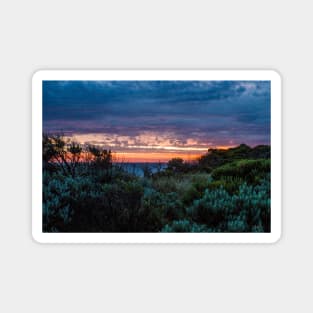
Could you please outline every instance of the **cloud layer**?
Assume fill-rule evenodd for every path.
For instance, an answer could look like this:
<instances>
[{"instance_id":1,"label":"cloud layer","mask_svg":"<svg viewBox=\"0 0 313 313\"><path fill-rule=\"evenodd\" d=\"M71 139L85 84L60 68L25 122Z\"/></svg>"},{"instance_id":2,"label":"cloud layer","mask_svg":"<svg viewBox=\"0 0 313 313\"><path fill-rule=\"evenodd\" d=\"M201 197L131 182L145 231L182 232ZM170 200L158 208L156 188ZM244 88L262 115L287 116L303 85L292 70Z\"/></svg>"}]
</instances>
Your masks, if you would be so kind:
<instances>
[{"instance_id":1,"label":"cloud layer","mask_svg":"<svg viewBox=\"0 0 313 313\"><path fill-rule=\"evenodd\" d=\"M227 146L245 143L252 145L263 144L270 144L270 82L266 81L43 81L43 127L45 132L63 133L69 136L75 136L80 142L91 142L107 146L114 147L116 151L128 149L162 149L166 147L178 147L183 151L193 147L195 151L205 150L210 146Z\"/></svg>"}]
</instances>

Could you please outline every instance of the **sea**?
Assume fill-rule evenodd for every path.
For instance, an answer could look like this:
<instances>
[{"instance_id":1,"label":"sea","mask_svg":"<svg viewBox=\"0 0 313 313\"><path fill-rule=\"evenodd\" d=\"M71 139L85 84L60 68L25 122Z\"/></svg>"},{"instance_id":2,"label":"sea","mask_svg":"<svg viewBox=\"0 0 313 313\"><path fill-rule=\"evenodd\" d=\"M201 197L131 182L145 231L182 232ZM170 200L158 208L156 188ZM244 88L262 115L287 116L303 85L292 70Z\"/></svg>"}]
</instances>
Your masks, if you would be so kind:
<instances>
[{"instance_id":1,"label":"sea","mask_svg":"<svg viewBox=\"0 0 313 313\"><path fill-rule=\"evenodd\" d=\"M120 166L125 170L130 173L140 177L144 177L144 173L146 169L147 170L152 174L163 170L167 167L167 163L114 163L119 166Z\"/></svg>"}]
</instances>

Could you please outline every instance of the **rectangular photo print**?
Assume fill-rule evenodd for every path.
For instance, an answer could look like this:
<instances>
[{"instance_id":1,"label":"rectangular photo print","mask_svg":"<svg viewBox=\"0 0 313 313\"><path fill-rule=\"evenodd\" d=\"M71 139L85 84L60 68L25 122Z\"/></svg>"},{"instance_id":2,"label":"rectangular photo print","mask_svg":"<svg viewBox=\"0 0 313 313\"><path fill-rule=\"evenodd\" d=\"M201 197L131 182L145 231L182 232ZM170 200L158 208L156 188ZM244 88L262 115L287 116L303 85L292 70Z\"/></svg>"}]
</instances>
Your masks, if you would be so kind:
<instances>
[{"instance_id":1,"label":"rectangular photo print","mask_svg":"<svg viewBox=\"0 0 313 313\"><path fill-rule=\"evenodd\" d=\"M281 231L281 77L274 71L142 71L56 71L36 71L33 78L33 238L40 243L272 243L279 239Z\"/></svg>"}]
</instances>

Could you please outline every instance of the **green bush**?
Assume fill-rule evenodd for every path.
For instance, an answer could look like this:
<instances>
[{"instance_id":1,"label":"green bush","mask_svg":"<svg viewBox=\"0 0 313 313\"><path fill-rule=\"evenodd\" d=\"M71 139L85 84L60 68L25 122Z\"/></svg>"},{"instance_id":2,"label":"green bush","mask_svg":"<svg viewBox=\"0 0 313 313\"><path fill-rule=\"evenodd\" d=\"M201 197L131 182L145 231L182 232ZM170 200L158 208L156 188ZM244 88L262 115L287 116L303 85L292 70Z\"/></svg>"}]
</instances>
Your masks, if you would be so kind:
<instances>
[{"instance_id":1,"label":"green bush","mask_svg":"<svg viewBox=\"0 0 313 313\"><path fill-rule=\"evenodd\" d=\"M179 184L181 180L175 177L175 176L168 177L164 177L160 176L162 177L157 177L153 179L152 180L152 187L159 192L164 193L173 192L177 192L179 188L178 185Z\"/></svg>"},{"instance_id":2,"label":"green bush","mask_svg":"<svg viewBox=\"0 0 313 313\"><path fill-rule=\"evenodd\" d=\"M170 193L164 194L148 187L145 191L144 196L142 200L142 210L144 217L145 215L144 221L147 225L143 225L144 229L151 231L159 231L166 222L176 219L179 219L183 217L185 213L181 202L180 202L176 193Z\"/></svg>"},{"instance_id":3,"label":"green bush","mask_svg":"<svg viewBox=\"0 0 313 313\"><path fill-rule=\"evenodd\" d=\"M187 173L176 176L174 175L169 177L161 176L157 176L152 178L151 182L151 186L160 192L164 194L172 192L176 192L180 201L187 205L191 204L194 199L198 199L202 196L204 191L208 186L212 179L210 175L205 173L201 173Z\"/></svg>"},{"instance_id":4,"label":"green bush","mask_svg":"<svg viewBox=\"0 0 313 313\"><path fill-rule=\"evenodd\" d=\"M73 221L75 202L82 197L87 198L93 193L96 192L92 180L85 177L81 177L74 179L70 176L64 176L60 174L49 175L46 171L43 176L43 231L66 231L70 226Z\"/></svg>"},{"instance_id":5,"label":"green bush","mask_svg":"<svg viewBox=\"0 0 313 313\"><path fill-rule=\"evenodd\" d=\"M216 228L226 232L250 232L248 231L257 232L261 231L270 232L270 197L268 188L269 182L264 180L261 185L253 186L245 183L240 186L238 194L231 195L222 187L212 190L206 189L206 190L202 198L194 201L192 205L187 209L187 213L192 220L198 223L207 225L211 228Z\"/></svg>"},{"instance_id":6,"label":"green bush","mask_svg":"<svg viewBox=\"0 0 313 313\"><path fill-rule=\"evenodd\" d=\"M227 180L227 178L232 177L236 178L243 179L249 184L258 184L261 180L265 178L270 171L270 159L260 159L258 160L241 160L229 163L217 168L212 171L212 178L215 180Z\"/></svg>"},{"instance_id":7,"label":"green bush","mask_svg":"<svg viewBox=\"0 0 313 313\"><path fill-rule=\"evenodd\" d=\"M248 232L249 230L249 225L248 225L246 216L245 212L240 212L242 213L236 216L230 216L227 221L227 227L225 231L230 232Z\"/></svg>"},{"instance_id":8,"label":"green bush","mask_svg":"<svg viewBox=\"0 0 313 313\"><path fill-rule=\"evenodd\" d=\"M201 191L200 193L194 185L191 185L190 187L183 192L182 197L182 202L187 205L192 203L195 200L193 199L197 199L201 197Z\"/></svg>"},{"instance_id":9,"label":"green bush","mask_svg":"<svg viewBox=\"0 0 313 313\"><path fill-rule=\"evenodd\" d=\"M245 182L244 179L239 177L226 176L218 180L213 181L208 185L208 189L211 190L217 189L222 187L223 188L230 194L234 194L238 192L239 190L239 186Z\"/></svg>"},{"instance_id":10,"label":"green bush","mask_svg":"<svg viewBox=\"0 0 313 313\"><path fill-rule=\"evenodd\" d=\"M270 232L270 226L271 216L270 211L271 207L270 194L268 188L269 182L263 179L262 184L255 186L249 186L245 183L241 186L240 186L238 195L233 195L236 205L236 211L238 215L241 212L246 212L247 222L251 229L255 229L255 227L261 225L265 232Z\"/></svg>"},{"instance_id":11,"label":"green bush","mask_svg":"<svg viewBox=\"0 0 313 313\"><path fill-rule=\"evenodd\" d=\"M205 225L200 225L193 222L191 222L188 220L176 220L169 224L165 225L162 230L162 232L166 232L185 233L193 233L208 232L211 230Z\"/></svg>"},{"instance_id":12,"label":"green bush","mask_svg":"<svg viewBox=\"0 0 313 313\"><path fill-rule=\"evenodd\" d=\"M209 191L210 190L206 189L202 198L194 201L192 206L187 209L189 216L195 221L199 223L204 224L211 226L218 226L225 218L229 214L234 210L235 204L231 196L227 192L223 187L218 189Z\"/></svg>"},{"instance_id":13,"label":"green bush","mask_svg":"<svg viewBox=\"0 0 313 313\"><path fill-rule=\"evenodd\" d=\"M117 181L113 184L103 184L97 183L89 177L66 177L59 175L45 180L43 194L43 227L44 231L62 231L78 232L137 231L137 223L140 223L140 218L141 200L143 193L143 188L139 182L135 180L130 182L121 181Z\"/></svg>"},{"instance_id":14,"label":"green bush","mask_svg":"<svg viewBox=\"0 0 313 313\"><path fill-rule=\"evenodd\" d=\"M236 147L228 149L209 149L207 153L198 159L198 167L203 170L205 170L209 172L216 168L221 166L225 164L233 162L235 160L247 159L251 160L262 159L270 159L271 150L270 147L271 146L261 145L252 148L244 144L242 144Z\"/></svg>"}]
</instances>

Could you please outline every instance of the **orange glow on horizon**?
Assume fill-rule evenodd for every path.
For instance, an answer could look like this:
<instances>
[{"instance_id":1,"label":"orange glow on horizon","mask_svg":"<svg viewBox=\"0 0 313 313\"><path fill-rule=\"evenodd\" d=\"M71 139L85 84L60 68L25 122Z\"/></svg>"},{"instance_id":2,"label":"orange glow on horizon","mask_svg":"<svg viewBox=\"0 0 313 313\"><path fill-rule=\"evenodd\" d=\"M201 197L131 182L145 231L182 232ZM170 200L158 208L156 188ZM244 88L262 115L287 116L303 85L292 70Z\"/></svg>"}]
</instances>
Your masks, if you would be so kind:
<instances>
[{"instance_id":1,"label":"orange glow on horizon","mask_svg":"<svg viewBox=\"0 0 313 313\"><path fill-rule=\"evenodd\" d=\"M203 153L199 153L199 151L192 151L188 152L180 151L174 152L158 151L152 152L148 151L139 151L135 152L130 150L126 151L119 151L117 152L113 150L112 152L112 157L113 163L125 162L128 163L158 163L156 162L166 163L170 160L174 158L180 158L187 162L191 162L195 161L200 157L206 154L208 152L203 150ZM78 160L80 162L90 161L93 158L90 153L86 152L82 152ZM219 149L226 150L234 146L216 146L212 149ZM71 160L72 156L68 151L66 159Z\"/></svg>"},{"instance_id":2,"label":"orange glow on horizon","mask_svg":"<svg viewBox=\"0 0 313 313\"><path fill-rule=\"evenodd\" d=\"M120 152L112 154L114 155L113 160L114 162L118 162L139 163L154 163L159 162L163 163L168 161L174 158L181 158L186 161L189 162L196 160L197 158L201 156L201 154L179 153L176 154L172 153L165 153L167 152L162 153L154 152L156 153L150 152Z\"/></svg>"},{"instance_id":3,"label":"orange glow on horizon","mask_svg":"<svg viewBox=\"0 0 313 313\"><path fill-rule=\"evenodd\" d=\"M123 136L115 134L98 133L86 134L74 134L66 138L75 141L82 145L89 144L96 146L102 149L112 150L113 162L141 162L145 163L152 162L168 162L170 159L178 157L183 159L186 161L194 161L202 155L206 154L210 148L217 149L228 149L234 147L234 145L225 146L221 145L213 145L212 141L200 142L193 138L188 138L183 142L182 142L176 138L174 133L167 132L163 133L151 132L147 131L133 137L126 135ZM86 159L85 155L82 160Z\"/></svg>"},{"instance_id":4,"label":"orange glow on horizon","mask_svg":"<svg viewBox=\"0 0 313 313\"><path fill-rule=\"evenodd\" d=\"M199 151L189 152L179 152L175 153L171 152L113 152L113 162L144 163L168 162L170 160L174 158L181 158L185 161L190 162L194 161L206 153L205 150L203 153L199 153ZM226 150L235 146L215 146L214 149L219 149Z\"/></svg>"},{"instance_id":5,"label":"orange glow on horizon","mask_svg":"<svg viewBox=\"0 0 313 313\"><path fill-rule=\"evenodd\" d=\"M212 148L212 149L229 150L228 149L236 147L234 146L236 145L232 145L230 146L216 146ZM211 149L211 148L209 148L207 149Z\"/></svg>"},{"instance_id":6,"label":"orange glow on horizon","mask_svg":"<svg viewBox=\"0 0 313 313\"><path fill-rule=\"evenodd\" d=\"M204 155L211 149L217 149L226 150L234 147L233 145L231 146L216 146L210 147L206 150L198 151L201 149L195 150L191 150L187 151L182 150L174 151L158 150L151 151L150 149L139 151L135 151L131 149L126 149L123 151L116 151L108 149L106 150L110 150L112 154L112 159L113 163L125 162L126 163L158 163L156 162L166 163L170 160L174 158L180 158L187 162L191 162L195 161L200 157ZM78 162L87 162L92 160L93 156L88 152L82 152L77 159ZM71 153L67 151L66 157L67 161L73 161L73 157Z\"/></svg>"}]
</instances>

